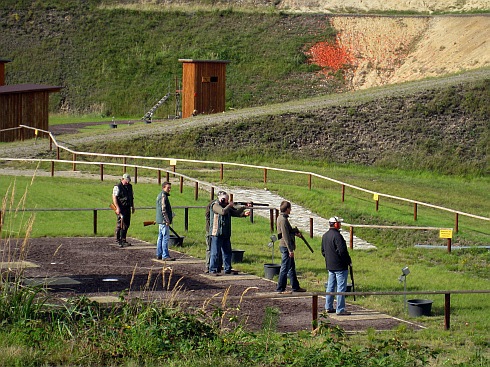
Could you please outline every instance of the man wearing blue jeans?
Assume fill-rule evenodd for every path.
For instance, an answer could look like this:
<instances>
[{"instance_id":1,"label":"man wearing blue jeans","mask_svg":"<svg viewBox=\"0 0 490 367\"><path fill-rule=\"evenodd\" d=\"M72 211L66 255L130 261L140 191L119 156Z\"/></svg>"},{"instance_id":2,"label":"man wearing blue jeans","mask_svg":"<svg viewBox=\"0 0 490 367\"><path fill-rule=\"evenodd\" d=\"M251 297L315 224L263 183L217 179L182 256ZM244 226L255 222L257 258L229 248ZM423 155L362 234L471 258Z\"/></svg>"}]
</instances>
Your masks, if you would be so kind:
<instances>
[{"instance_id":1,"label":"man wearing blue jeans","mask_svg":"<svg viewBox=\"0 0 490 367\"><path fill-rule=\"evenodd\" d=\"M246 217L250 215L250 211L244 206L235 209L233 201L229 201L229 195L223 191L218 192L218 200L213 203L210 210L209 236L211 241L209 273L216 276L219 275L219 269L221 265L219 254L221 251L223 266L226 274L238 274L232 270L231 257L232 257L231 234L231 217Z\"/></svg>"},{"instance_id":2,"label":"man wearing blue jeans","mask_svg":"<svg viewBox=\"0 0 490 367\"><path fill-rule=\"evenodd\" d=\"M329 230L322 236L322 255L325 257L326 267L328 271L328 280L326 292L345 292L347 288L348 268L352 263L350 256L347 249L346 242L340 232L340 229L342 220L336 216L329 219ZM325 308L328 313L335 313L338 315L351 315L345 309L345 295L337 295L337 304L335 310L333 306L334 297L331 295L327 295L326 298Z\"/></svg>"},{"instance_id":3,"label":"man wearing blue jeans","mask_svg":"<svg viewBox=\"0 0 490 367\"><path fill-rule=\"evenodd\" d=\"M306 289L300 287L295 266L295 252L296 248L295 241L295 236L299 236L297 229L293 229L288 219L291 212L291 203L287 201L283 201L280 206L280 214L277 219L276 225L280 242L279 248L281 253L281 267L276 288L276 292L283 294L291 292L286 291L287 281L289 277L291 287L294 292L306 292Z\"/></svg>"},{"instance_id":4,"label":"man wearing blue jeans","mask_svg":"<svg viewBox=\"0 0 490 367\"><path fill-rule=\"evenodd\" d=\"M159 228L158 233L156 254L158 260L163 260L172 261L176 259L170 257L168 246L170 235L170 226L172 223L173 213L169 199L171 187L171 182L164 182L162 185L162 190L157 197L156 202L156 222Z\"/></svg>"}]
</instances>

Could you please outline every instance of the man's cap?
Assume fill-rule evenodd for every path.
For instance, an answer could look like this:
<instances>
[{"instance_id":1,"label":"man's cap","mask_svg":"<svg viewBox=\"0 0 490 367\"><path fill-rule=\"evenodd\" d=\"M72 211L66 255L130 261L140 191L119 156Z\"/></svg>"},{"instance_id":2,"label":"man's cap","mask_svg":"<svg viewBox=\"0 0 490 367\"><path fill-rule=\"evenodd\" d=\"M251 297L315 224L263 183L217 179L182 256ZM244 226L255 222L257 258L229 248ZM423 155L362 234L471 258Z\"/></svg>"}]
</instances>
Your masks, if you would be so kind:
<instances>
[{"instance_id":1,"label":"man's cap","mask_svg":"<svg viewBox=\"0 0 490 367\"><path fill-rule=\"evenodd\" d=\"M220 191L219 193L218 191L218 200L221 201L223 199L227 199L229 198L228 194L224 191Z\"/></svg>"},{"instance_id":2,"label":"man's cap","mask_svg":"<svg viewBox=\"0 0 490 367\"><path fill-rule=\"evenodd\" d=\"M332 217L328 220L329 224L340 223L344 222L343 221L343 219L339 217L335 216L333 217Z\"/></svg>"},{"instance_id":3,"label":"man's cap","mask_svg":"<svg viewBox=\"0 0 490 367\"><path fill-rule=\"evenodd\" d=\"M128 173L124 173L122 177L124 179L128 181L129 183L131 180L131 178L129 174Z\"/></svg>"}]
</instances>

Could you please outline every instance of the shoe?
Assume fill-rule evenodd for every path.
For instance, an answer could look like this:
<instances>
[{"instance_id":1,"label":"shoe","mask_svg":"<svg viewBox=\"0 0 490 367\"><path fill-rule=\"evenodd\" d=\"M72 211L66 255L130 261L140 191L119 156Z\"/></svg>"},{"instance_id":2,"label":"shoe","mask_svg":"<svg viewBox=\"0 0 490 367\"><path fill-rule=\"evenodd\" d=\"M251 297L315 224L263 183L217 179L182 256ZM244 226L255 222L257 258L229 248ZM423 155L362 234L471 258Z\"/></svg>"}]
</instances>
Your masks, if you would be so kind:
<instances>
[{"instance_id":1,"label":"shoe","mask_svg":"<svg viewBox=\"0 0 490 367\"><path fill-rule=\"evenodd\" d=\"M161 256L157 256L157 260L162 260L162 257Z\"/></svg>"},{"instance_id":2,"label":"shoe","mask_svg":"<svg viewBox=\"0 0 490 367\"><path fill-rule=\"evenodd\" d=\"M237 275L238 273L238 271L234 270L231 270L223 272L226 274L230 274Z\"/></svg>"},{"instance_id":3,"label":"shoe","mask_svg":"<svg viewBox=\"0 0 490 367\"><path fill-rule=\"evenodd\" d=\"M327 311L325 312L330 313L334 313L337 311L334 309L327 309Z\"/></svg>"},{"instance_id":4,"label":"shoe","mask_svg":"<svg viewBox=\"0 0 490 367\"><path fill-rule=\"evenodd\" d=\"M212 276L218 276L221 275L217 272L210 272L209 274Z\"/></svg>"},{"instance_id":5,"label":"shoe","mask_svg":"<svg viewBox=\"0 0 490 367\"><path fill-rule=\"evenodd\" d=\"M346 310L342 311L335 314L339 316L344 316L351 315L351 312L345 311Z\"/></svg>"},{"instance_id":6,"label":"shoe","mask_svg":"<svg viewBox=\"0 0 490 367\"><path fill-rule=\"evenodd\" d=\"M131 243L129 243L125 240L120 241L122 242L123 246L123 247L130 246L131 246Z\"/></svg>"},{"instance_id":7,"label":"shoe","mask_svg":"<svg viewBox=\"0 0 490 367\"><path fill-rule=\"evenodd\" d=\"M293 292L307 292L307 290L303 288L299 287L301 288L295 289L294 288Z\"/></svg>"},{"instance_id":8,"label":"shoe","mask_svg":"<svg viewBox=\"0 0 490 367\"><path fill-rule=\"evenodd\" d=\"M175 261L175 258L169 257L164 257L166 258L162 258L162 260L167 261Z\"/></svg>"}]
</instances>

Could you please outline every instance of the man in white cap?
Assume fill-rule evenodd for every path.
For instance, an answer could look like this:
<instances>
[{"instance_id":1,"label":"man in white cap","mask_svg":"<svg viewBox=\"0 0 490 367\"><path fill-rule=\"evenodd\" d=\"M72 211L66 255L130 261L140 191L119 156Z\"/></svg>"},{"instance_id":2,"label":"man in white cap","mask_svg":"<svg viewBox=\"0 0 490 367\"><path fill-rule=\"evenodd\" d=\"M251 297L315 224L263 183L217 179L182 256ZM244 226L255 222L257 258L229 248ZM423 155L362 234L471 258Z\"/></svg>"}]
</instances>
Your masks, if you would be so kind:
<instances>
[{"instance_id":1,"label":"man in white cap","mask_svg":"<svg viewBox=\"0 0 490 367\"><path fill-rule=\"evenodd\" d=\"M340 232L342 219L338 217L331 217L329 220L329 230L322 236L322 255L325 257L326 267L328 271L328 280L326 292L346 292L348 276L348 268L352 263L350 256L347 249L346 242ZM345 309L345 295L337 295L337 300L336 309L334 309L333 304L334 297L331 295L327 295L326 298L325 308L328 313L335 313L338 315L351 315Z\"/></svg>"},{"instance_id":2,"label":"man in white cap","mask_svg":"<svg viewBox=\"0 0 490 367\"><path fill-rule=\"evenodd\" d=\"M117 242L121 248L130 245L126 240L126 236L130 225L131 215L135 211L132 185L130 184L131 178L128 173L124 173L119 184L115 185L113 189L112 200L115 207L115 212L117 216L117 223L115 233Z\"/></svg>"}]
</instances>

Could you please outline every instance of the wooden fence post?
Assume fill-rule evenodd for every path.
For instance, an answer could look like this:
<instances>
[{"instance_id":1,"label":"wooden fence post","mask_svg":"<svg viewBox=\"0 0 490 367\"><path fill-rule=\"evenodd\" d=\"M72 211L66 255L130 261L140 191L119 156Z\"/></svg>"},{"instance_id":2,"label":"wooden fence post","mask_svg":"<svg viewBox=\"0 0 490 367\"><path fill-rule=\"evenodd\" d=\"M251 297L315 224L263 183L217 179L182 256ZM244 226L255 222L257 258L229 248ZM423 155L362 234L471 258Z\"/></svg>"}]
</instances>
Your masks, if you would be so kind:
<instances>
[{"instance_id":1,"label":"wooden fence post","mask_svg":"<svg viewBox=\"0 0 490 367\"><path fill-rule=\"evenodd\" d=\"M264 168L263 173L263 181L265 185L267 182L267 168Z\"/></svg>"},{"instance_id":2,"label":"wooden fence post","mask_svg":"<svg viewBox=\"0 0 490 367\"><path fill-rule=\"evenodd\" d=\"M100 164L100 180L103 181L104 177L104 168L103 164Z\"/></svg>"},{"instance_id":3,"label":"wooden fence post","mask_svg":"<svg viewBox=\"0 0 490 367\"><path fill-rule=\"evenodd\" d=\"M166 181L169 182L170 180L170 175L168 171L166 171Z\"/></svg>"},{"instance_id":4,"label":"wooden fence post","mask_svg":"<svg viewBox=\"0 0 490 367\"><path fill-rule=\"evenodd\" d=\"M180 193L183 193L183 187L184 185L183 178L184 177L180 176L179 181L179 187Z\"/></svg>"},{"instance_id":5,"label":"wooden fence post","mask_svg":"<svg viewBox=\"0 0 490 367\"><path fill-rule=\"evenodd\" d=\"M54 161L51 161L51 177L54 177Z\"/></svg>"},{"instance_id":6,"label":"wooden fence post","mask_svg":"<svg viewBox=\"0 0 490 367\"><path fill-rule=\"evenodd\" d=\"M211 202L214 198L214 194L215 196L214 192L215 190L214 186L212 186L210 192L210 200Z\"/></svg>"},{"instance_id":7,"label":"wooden fence post","mask_svg":"<svg viewBox=\"0 0 490 367\"><path fill-rule=\"evenodd\" d=\"M95 208L93 211L93 225L94 233L96 236L97 232L97 211Z\"/></svg>"},{"instance_id":8,"label":"wooden fence post","mask_svg":"<svg viewBox=\"0 0 490 367\"><path fill-rule=\"evenodd\" d=\"M311 216L309 219L309 226L310 226L309 230L309 234L310 238L313 238L313 231L314 233L313 224L313 219Z\"/></svg>"},{"instance_id":9,"label":"wooden fence post","mask_svg":"<svg viewBox=\"0 0 490 367\"><path fill-rule=\"evenodd\" d=\"M445 299L444 310L444 328L445 330L449 330L450 326L450 293L445 293L444 295Z\"/></svg>"},{"instance_id":10,"label":"wooden fence post","mask_svg":"<svg viewBox=\"0 0 490 367\"><path fill-rule=\"evenodd\" d=\"M447 241L447 252L450 253L451 251L451 246L452 242L451 238L448 238Z\"/></svg>"},{"instance_id":11,"label":"wooden fence post","mask_svg":"<svg viewBox=\"0 0 490 367\"><path fill-rule=\"evenodd\" d=\"M459 229L459 213L455 213L455 233L457 233Z\"/></svg>"},{"instance_id":12,"label":"wooden fence post","mask_svg":"<svg viewBox=\"0 0 490 367\"><path fill-rule=\"evenodd\" d=\"M341 189L341 202L344 202L345 198L345 185L342 184Z\"/></svg>"},{"instance_id":13,"label":"wooden fence post","mask_svg":"<svg viewBox=\"0 0 490 367\"><path fill-rule=\"evenodd\" d=\"M220 164L220 181L223 181L224 173L224 165L222 164Z\"/></svg>"},{"instance_id":14,"label":"wooden fence post","mask_svg":"<svg viewBox=\"0 0 490 367\"><path fill-rule=\"evenodd\" d=\"M189 222L189 209L190 208L186 207L184 209L184 227L186 232L188 232Z\"/></svg>"},{"instance_id":15,"label":"wooden fence post","mask_svg":"<svg viewBox=\"0 0 490 367\"><path fill-rule=\"evenodd\" d=\"M312 176L310 173L308 176L308 186L309 190L311 190L312 184Z\"/></svg>"},{"instance_id":16,"label":"wooden fence post","mask_svg":"<svg viewBox=\"0 0 490 367\"><path fill-rule=\"evenodd\" d=\"M274 232L274 209L271 208L269 211L270 221L270 231L273 232Z\"/></svg>"},{"instance_id":17,"label":"wooden fence post","mask_svg":"<svg viewBox=\"0 0 490 367\"><path fill-rule=\"evenodd\" d=\"M160 186L161 184L161 170L158 170L157 175L157 181Z\"/></svg>"},{"instance_id":18,"label":"wooden fence post","mask_svg":"<svg viewBox=\"0 0 490 367\"><path fill-rule=\"evenodd\" d=\"M354 228L352 225L349 230L349 248L352 249L353 249L353 242L354 232Z\"/></svg>"},{"instance_id":19,"label":"wooden fence post","mask_svg":"<svg viewBox=\"0 0 490 367\"><path fill-rule=\"evenodd\" d=\"M57 160L61 159L60 158L60 149L58 145L57 147Z\"/></svg>"},{"instance_id":20,"label":"wooden fence post","mask_svg":"<svg viewBox=\"0 0 490 367\"><path fill-rule=\"evenodd\" d=\"M379 196L377 200L375 200L375 210L378 211L379 209Z\"/></svg>"},{"instance_id":21,"label":"wooden fence post","mask_svg":"<svg viewBox=\"0 0 490 367\"><path fill-rule=\"evenodd\" d=\"M138 173L138 167L135 167L134 180L135 185L137 183Z\"/></svg>"},{"instance_id":22,"label":"wooden fence post","mask_svg":"<svg viewBox=\"0 0 490 367\"><path fill-rule=\"evenodd\" d=\"M72 170L75 171L76 169L76 162L77 156L74 152L73 154L73 159Z\"/></svg>"},{"instance_id":23,"label":"wooden fence post","mask_svg":"<svg viewBox=\"0 0 490 367\"><path fill-rule=\"evenodd\" d=\"M195 198L196 202L198 200L199 184L196 180L195 185ZM182 176L181 179L183 180Z\"/></svg>"},{"instance_id":24,"label":"wooden fence post","mask_svg":"<svg viewBox=\"0 0 490 367\"><path fill-rule=\"evenodd\" d=\"M314 331L317 328L318 324L318 295L313 295L312 298L312 327Z\"/></svg>"},{"instance_id":25,"label":"wooden fence post","mask_svg":"<svg viewBox=\"0 0 490 367\"><path fill-rule=\"evenodd\" d=\"M414 221L417 221L417 203L414 203Z\"/></svg>"},{"instance_id":26,"label":"wooden fence post","mask_svg":"<svg viewBox=\"0 0 490 367\"><path fill-rule=\"evenodd\" d=\"M126 167L127 161L127 157L123 157L123 173L126 173Z\"/></svg>"}]
</instances>

